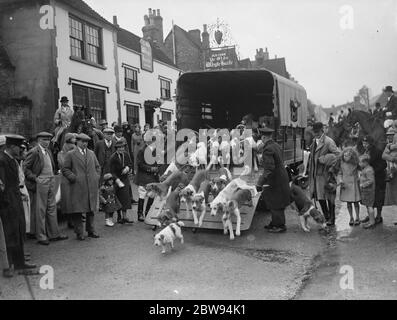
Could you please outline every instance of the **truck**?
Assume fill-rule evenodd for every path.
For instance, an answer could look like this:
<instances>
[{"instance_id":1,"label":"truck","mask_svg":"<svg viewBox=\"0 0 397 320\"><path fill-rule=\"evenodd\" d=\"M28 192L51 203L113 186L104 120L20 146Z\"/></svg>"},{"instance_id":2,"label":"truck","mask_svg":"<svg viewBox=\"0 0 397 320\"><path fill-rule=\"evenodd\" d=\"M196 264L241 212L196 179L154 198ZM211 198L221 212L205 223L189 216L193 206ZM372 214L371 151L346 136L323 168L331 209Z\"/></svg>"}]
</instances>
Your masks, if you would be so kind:
<instances>
[{"instance_id":1,"label":"truck","mask_svg":"<svg viewBox=\"0 0 397 320\"><path fill-rule=\"evenodd\" d=\"M303 152L305 147L304 130L307 125L307 95L304 87L297 83L265 69L249 70L245 69L203 71L187 72L181 75L177 83L176 106L177 129L188 128L197 131L204 128L221 128L234 129L245 115L252 114L255 119L263 119L267 126L275 130L273 139L278 142L282 148L286 166L297 167L303 162Z\"/></svg>"}]
</instances>

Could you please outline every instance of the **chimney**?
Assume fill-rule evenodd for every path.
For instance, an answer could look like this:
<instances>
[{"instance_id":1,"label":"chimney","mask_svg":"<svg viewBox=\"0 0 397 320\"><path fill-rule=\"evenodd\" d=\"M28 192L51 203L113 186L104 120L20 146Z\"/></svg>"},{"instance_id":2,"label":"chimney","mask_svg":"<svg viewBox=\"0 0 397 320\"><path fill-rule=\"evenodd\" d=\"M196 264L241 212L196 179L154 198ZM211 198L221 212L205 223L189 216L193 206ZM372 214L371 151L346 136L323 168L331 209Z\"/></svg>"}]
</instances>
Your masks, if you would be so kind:
<instances>
[{"instance_id":1,"label":"chimney","mask_svg":"<svg viewBox=\"0 0 397 320\"><path fill-rule=\"evenodd\" d=\"M118 28L119 27L117 19L117 17L115 14L113 17L113 24Z\"/></svg>"},{"instance_id":2,"label":"chimney","mask_svg":"<svg viewBox=\"0 0 397 320\"><path fill-rule=\"evenodd\" d=\"M269 54L267 46L265 49L264 60L269 60Z\"/></svg>"},{"instance_id":3,"label":"chimney","mask_svg":"<svg viewBox=\"0 0 397 320\"><path fill-rule=\"evenodd\" d=\"M199 29L195 29L193 30L189 30L188 32L192 39L193 39L199 44L201 44L200 31Z\"/></svg>"},{"instance_id":4,"label":"chimney","mask_svg":"<svg viewBox=\"0 0 397 320\"><path fill-rule=\"evenodd\" d=\"M201 36L202 38L202 46L204 49L208 49L210 47L209 40L209 34L207 30L207 24L204 24L203 27L203 31Z\"/></svg>"},{"instance_id":5,"label":"chimney","mask_svg":"<svg viewBox=\"0 0 397 320\"><path fill-rule=\"evenodd\" d=\"M163 44L163 20L160 14L160 10L158 9L153 9L149 8L148 11L148 15L144 15L144 22L145 24L142 29L143 37L144 38L152 41L157 43L160 46L164 45Z\"/></svg>"},{"instance_id":6,"label":"chimney","mask_svg":"<svg viewBox=\"0 0 397 320\"><path fill-rule=\"evenodd\" d=\"M274 59L277 59L277 55L276 54Z\"/></svg>"},{"instance_id":7,"label":"chimney","mask_svg":"<svg viewBox=\"0 0 397 320\"><path fill-rule=\"evenodd\" d=\"M256 49L255 62L256 60L257 66L258 66L262 65L264 60L265 60L265 54L263 50L263 48L258 48L260 49Z\"/></svg>"}]
</instances>

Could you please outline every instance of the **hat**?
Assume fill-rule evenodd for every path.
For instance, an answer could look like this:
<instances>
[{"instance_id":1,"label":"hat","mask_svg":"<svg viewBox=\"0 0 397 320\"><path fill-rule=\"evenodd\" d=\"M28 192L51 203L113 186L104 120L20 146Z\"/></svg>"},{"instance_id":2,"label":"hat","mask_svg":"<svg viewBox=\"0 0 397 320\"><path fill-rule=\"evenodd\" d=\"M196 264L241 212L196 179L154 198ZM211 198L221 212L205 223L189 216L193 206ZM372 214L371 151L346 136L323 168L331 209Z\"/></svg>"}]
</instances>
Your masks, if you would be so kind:
<instances>
[{"instance_id":1,"label":"hat","mask_svg":"<svg viewBox=\"0 0 397 320\"><path fill-rule=\"evenodd\" d=\"M273 133L274 131L273 129L266 127L262 127L264 128L258 128L258 130L261 135L265 135Z\"/></svg>"},{"instance_id":2,"label":"hat","mask_svg":"<svg viewBox=\"0 0 397 320\"><path fill-rule=\"evenodd\" d=\"M382 91L386 92L390 92L394 93L392 86L386 86L384 90Z\"/></svg>"},{"instance_id":3,"label":"hat","mask_svg":"<svg viewBox=\"0 0 397 320\"><path fill-rule=\"evenodd\" d=\"M128 125L130 124L126 121L124 121L123 123L122 121L122 126Z\"/></svg>"},{"instance_id":4,"label":"hat","mask_svg":"<svg viewBox=\"0 0 397 320\"><path fill-rule=\"evenodd\" d=\"M395 129L392 127L390 127L387 132L386 135L395 135L396 133Z\"/></svg>"},{"instance_id":5,"label":"hat","mask_svg":"<svg viewBox=\"0 0 397 320\"><path fill-rule=\"evenodd\" d=\"M323 130L324 126L323 123L319 122L317 122L313 124L313 131L315 132L319 132L317 131Z\"/></svg>"},{"instance_id":6,"label":"hat","mask_svg":"<svg viewBox=\"0 0 397 320\"><path fill-rule=\"evenodd\" d=\"M26 143L26 139L22 136L18 135L7 135L6 138L6 144L12 145L20 147L25 143Z\"/></svg>"},{"instance_id":7,"label":"hat","mask_svg":"<svg viewBox=\"0 0 397 320\"><path fill-rule=\"evenodd\" d=\"M76 134L74 133L66 133L65 138L65 142L67 142L71 140L71 139L76 137Z\"/></svg>"},{"instance_id":8,"label":"hat","mask_svg":"<svg viewBox=\"0 0 397 320\"><path fill-rule=\"evenodd\" d=\"M35 136L38 138L52 138L53 136L52 134L44 131L39 133Z\"/></svg>"},{"instance_id":9,"label":"hat","mask_svg":"<svg viewBox=\"0 0 397 320\"><path fill-rule=\"evenodd\" d=\"M101 120L100 120L99 124L102 125L107 125L108 124L107 120L103 119Z\"/></svg>"},{"instance_id":10,"label":"hat","mask_svg":"<svg viewBox=\"0 0 397 320\"><path fill-rule=\"evenodd\" d=\"M107 173L103 176L103 180L105 181L109 181L107 180L113 179L113 175L111 173Z\"/></svg>"},{"instance_id":11,"label":"hat","mask_svg":"<svg viewBox=\"0 0 397 320\"><path fill-rule=\"evenodd\" d=\"M81 133L77 135L76 138L77 140L88 141L92 139L87 135L83 133Z\"/></svg>"},{"instance_id":12,"label":"hat","mask_svg":"<svg viewBox=\"0 0 397 320\"><path fill-rule=\"evenodd\" d=\"M114 127L114 131L117 132L123 132L123 130L121 126L119 125L115 125Z\"/></svg>"},{"instance_id":13,"label":"hat","mask_svg":"<svg viewBox=\"0 0 397 320\"><path fill-rule=\"evenodd\" d=\"M65 96L63 96L60 100L61 104L63 102L69 102L68 98Z\"/></svg>"},{"instance_id":14,"label":"hat","mask_svg":"<svg viewBox=\"0 0 397 320\"><path fill-rule=\"evenodd\" d=\"M103 129L103 133L109 133L113 134L115 131L111 128L108 127Z\"/></svg>"},{"instance_id":15,"label":"hat","mask_svg":"<svg viewBox=\"0 0 397 320\"><path fill-rule=\"evenodd\" d=\"M125 139L123 138L122 138L115 143L115 148L122 147L123 147L127 144Z\"/></svg>"}]
</instances>

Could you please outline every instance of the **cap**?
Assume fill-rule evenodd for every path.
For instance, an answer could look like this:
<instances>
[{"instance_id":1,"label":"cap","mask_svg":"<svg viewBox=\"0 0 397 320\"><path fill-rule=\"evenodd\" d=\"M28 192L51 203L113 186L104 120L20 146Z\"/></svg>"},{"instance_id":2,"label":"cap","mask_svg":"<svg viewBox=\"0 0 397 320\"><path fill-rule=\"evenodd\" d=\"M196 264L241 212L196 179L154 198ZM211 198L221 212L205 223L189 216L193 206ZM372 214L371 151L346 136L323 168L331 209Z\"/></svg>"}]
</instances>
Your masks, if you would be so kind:
<instances>
[{"instance_id":1,"label":"cap","mask_svg":"<svg viewBox=\"0 0 397 320\"><path fill-rule=\"evenodd\" d=\"M116 142L115 145L116 148L125 146L127 144L125 139L123 138L122 138Z\"/></svg>"},{"instance_id":2,"label":"cap","mask_svg":"<svg viewBox=\"0 0 397 320\"><path fill-rule=\"evenodd\" d=\"M258 128L259 134L262 135L270 134L274 132L274 130L270 128L266 127L261 127L263 128Z\"/></svg>"},{"instance_id":3,"label":"cap","mask_svg":"<svg viewBox=\"0 0 397 320\"><path fill-rule=\"evenodd\" d=\"M76 138L76 134L74 133L66 133L65 138L65 142L67 142L74 138Z\"/></svg>"},{"instance_id":4,"label":"cap","mask_svg":"<svg viewBox=\"0 0 397 320\"><path fill-rule=\"evenodd\" d=\"M107 120L103 119L101 120L100 120L99 124L102 125L107 125L108 124Z\"/></svg>"},{"instance_id":5,"label":"cap","mask_svg":"<svg viewBox=\"0 0 397 320\"><path fill-rule=\"evenodd\" d=\"M103 176L103 180L105 181L109 181L107 180L113 179L113 175L111 173L107 173Z\"/></svg>"},{"instance_id":6,"label":"cap","mask_svg":"<svg viewBox=\"0 0 397 320\"><path fill-rule=\"evenodd\" d=\"M113 134L115 131L111 128L108 127L103 129L103 133L109 133Z\"/></svg>"},{"instance_id":7,"label":"cap","mask_svg":"<svg viewBox=\"0 0 397 320\"><path fill-rule=\"evenodd\" d=\"M128 125L130 124L126 121L124 121L123 123L122 121L122 126Z\"/></svg>"},{"instance_id":8,"label":"cap","mask_svg":"<svg viewBox=\"0 0 397 320\"><path fill-rule=\"evenodd\" d=\"M52 134L44 131L39 133L35 136L38 138L52 138L53 136Z\"/></svg>"},{"instance_id":9,"label":"cap","mask_svg":"<svg viewBox=\"0 0 397 320\"><path fill-rule=\"evenodd\" d=\"M396 133L395 129L392 127L390 127L387 132L386 135L395 135Z\"/></svg>"},{"instance_id":10,"label":"cap","mask_svg":"<svg viewBox=\"0 0 397 320\"><path fill-rule=\"evenodd\" d=\"M88 141L92 139L87 135L83 133L81 133L77 135L76 138L77 140Z\"/></svg>"},{"instance_id":11,"label":"cap","mask_svg":"<svg viewBox=\"0 0 397 320\"><path fill-rule=\"evenodd\" d=\"M384 92L392 92L393 93L394 92L392 86L386 86L384 90Z\"/></svg>"},{"instance_id":12,"label":"cap","mask_svg":"<svg viewBox=\"0 0 397 320\"><path fill-rule=\"evenodd\" d=\"M323 130L324 126L323 123L319 122L317 122L313 124L313 131L315 132L319 132L317 131Z\"/></svg>"},{"instance_id":13,"label":"cap","mask_svg":"<svg viewBox=\"0 0 397 320\"><path fill-rule=\"evenodd\" d=\"M117 132L123 132L123 130L121 126L119 125L115 125L114 127L114 131Z\"/></svg>"},{"instance_id":14,"label":"cap","mask_svg":"<svg viewBox=\"0 0 397 320\"><path fill-rule=\"evenodd\" d=\"M7 135L6 138L6 144L14 145L17 146L21 147L25 142L26 144L26 140L23 136L17 135Z\"/></svg>"},{"instance_id":15,"label":"cap","mask_svg":"<svg viewBox=\"0 0 397 320\"><path fill-rule=\"evenodd\" d=\"M67 97L65 96L63 96L60 100L61 104L63 102L68 102L69 101Z\"/></svg>"}]
</instances>

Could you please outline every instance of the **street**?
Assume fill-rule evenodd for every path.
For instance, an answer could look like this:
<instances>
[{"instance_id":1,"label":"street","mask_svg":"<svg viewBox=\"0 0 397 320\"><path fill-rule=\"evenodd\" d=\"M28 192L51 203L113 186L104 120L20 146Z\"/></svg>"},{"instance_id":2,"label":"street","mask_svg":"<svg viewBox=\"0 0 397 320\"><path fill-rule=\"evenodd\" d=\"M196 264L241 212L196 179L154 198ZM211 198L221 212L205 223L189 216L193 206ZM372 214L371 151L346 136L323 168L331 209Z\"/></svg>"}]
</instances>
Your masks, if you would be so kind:
<instances>
[{"instance_id":1,"label":"street","mask_svg":"<svg viewBox=\"0 0 397 320\"><path fill-rule=\"evenodd\" d=\"M0 278L1 299L198 299L397 299L397 293L397 227L392 224L395 218L391 207L385 208L384 224L372 230L365 230L360 227L349 228L347 212L344 205L338 216L336 229L326 234L311 222L312 231L306 234L299 228L297 214L288 208L286 216L288 231L283 234L269 234L262 228L271 218L268 213L256 212L251 229L232 241L219 230L199 230L194 234L191 229L184 229L185 245L177 243L173 252L162 255L159 248L153 246L153 232L150 226L138 222L131 226L118 224L113 228L105 228L103 213L97 216L96 222L101 238L78 242L71 230L64 230L69 236L69 240L51 244L47 247L39 246L32 240L28 241L26 247L34 263L51 266L54 270L54 290L44 290L40 288L41 275L25 277L17 276L11 279ZM342 265L352 266L354 271L354 289L342 290L339 284L343 274L339 273Z\"/></svg>"}]
</instances>

